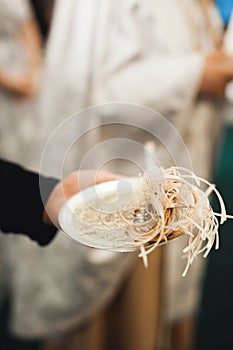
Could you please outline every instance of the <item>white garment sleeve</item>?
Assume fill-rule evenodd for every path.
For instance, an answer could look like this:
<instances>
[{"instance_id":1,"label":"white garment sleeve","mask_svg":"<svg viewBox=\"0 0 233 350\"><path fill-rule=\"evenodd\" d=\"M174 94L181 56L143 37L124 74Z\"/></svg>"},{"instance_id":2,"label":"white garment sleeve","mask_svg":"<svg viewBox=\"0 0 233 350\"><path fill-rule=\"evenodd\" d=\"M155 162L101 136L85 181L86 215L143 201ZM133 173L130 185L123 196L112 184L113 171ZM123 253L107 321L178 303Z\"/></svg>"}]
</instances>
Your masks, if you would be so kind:
<instances>
[{"instance_id":1,"label":"white garment sleeve","mask_svg":"<svg viewBox=\"0 0 233 350\"><path fill-rule=\"evenodd\" d=\"M203 55L196 53L191 54L171 55L162 55L160 56L151 54L150 57L140 58L128 63L112 74L110 74L103 87L103 90L105 94L104 98L109 101L118 101L134 103L145 105L155 108L159 112L164 113L173 111L177 112L190 104L196 96L201 77L203 66Z\"/></svg>"}]
</instances>

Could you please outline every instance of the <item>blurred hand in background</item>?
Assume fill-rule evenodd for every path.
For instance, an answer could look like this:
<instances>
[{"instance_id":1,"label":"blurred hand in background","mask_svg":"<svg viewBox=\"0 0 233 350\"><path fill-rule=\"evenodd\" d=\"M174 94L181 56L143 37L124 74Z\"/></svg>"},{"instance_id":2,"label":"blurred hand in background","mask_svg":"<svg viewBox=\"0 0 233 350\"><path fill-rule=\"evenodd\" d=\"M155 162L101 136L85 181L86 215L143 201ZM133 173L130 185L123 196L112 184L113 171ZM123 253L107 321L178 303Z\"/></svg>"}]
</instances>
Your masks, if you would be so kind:
<instances>
[{"instance_id":1,"label":"blurred hand in background","mask_svg":"<svg viewBox=\"0 0 233 350\"><path fill-rule=\"evenodd\" d=\"M200 84L200 90L199 90L201 94L219 97L224 97L226 85L233 79L233 57L227 54L222 51L216 51L206 56L204 66L204 68Z\"/></svg>"}]
</instances>

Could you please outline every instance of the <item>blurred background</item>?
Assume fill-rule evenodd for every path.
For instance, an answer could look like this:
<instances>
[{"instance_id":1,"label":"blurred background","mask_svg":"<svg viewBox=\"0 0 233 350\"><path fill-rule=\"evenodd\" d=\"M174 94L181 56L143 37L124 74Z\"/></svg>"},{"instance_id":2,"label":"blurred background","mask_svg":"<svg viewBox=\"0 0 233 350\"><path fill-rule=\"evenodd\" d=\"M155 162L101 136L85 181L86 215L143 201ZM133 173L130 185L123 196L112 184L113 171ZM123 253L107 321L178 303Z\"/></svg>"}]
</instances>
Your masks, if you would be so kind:
<instances>
[{"instance_id":1,"label":"blurred background","mask_svg":"<svg viewBox=\"0 0 233 350\"><path fill-rule=\"evenodd\" d=\"M233 0L225 0L72 0L0 0L0 155L35 170L39 170L43 148L54 129L71 115L86 107L107 102L124 102L149 107L162 114L181 133L190 154L194 171L201 176L215 182L225 200L228 213L233 214L233 82ZM233 278L232 232L233 224L230 220L220 229L220 251L212 251L207 260L199 257L185 278L181 277L185 264L181 254L187 240L183 238L155 250L149 257L149 268L145 269L136 255L98 251L73 243L61 234L46 248L40 248L23 237L0 237L0 350L168 350L233 349L232 319L233 309ZM170 164L154 138L148 132L120 125L100 127L88 133L74 145L64 167L66 173L78 167L83 156L98 143L123 136L143 144L148 141L156 145L156 155L164 167ZM137 175L138 169L122 159L108 164L107 169L129 176ZM115 111L110 111L108 115L96 115L80 119L76 132L82 129L84 124L91 127L96 120L108 120ZM55 164L55 158L69 137L69 133L60 138L54 146L51 165ZM174 151L182 158L182 152L174 142ZM154 119L145 121L150 126ZM135 121L142 116L135 114Z\"/></svg>"}]
</instances>

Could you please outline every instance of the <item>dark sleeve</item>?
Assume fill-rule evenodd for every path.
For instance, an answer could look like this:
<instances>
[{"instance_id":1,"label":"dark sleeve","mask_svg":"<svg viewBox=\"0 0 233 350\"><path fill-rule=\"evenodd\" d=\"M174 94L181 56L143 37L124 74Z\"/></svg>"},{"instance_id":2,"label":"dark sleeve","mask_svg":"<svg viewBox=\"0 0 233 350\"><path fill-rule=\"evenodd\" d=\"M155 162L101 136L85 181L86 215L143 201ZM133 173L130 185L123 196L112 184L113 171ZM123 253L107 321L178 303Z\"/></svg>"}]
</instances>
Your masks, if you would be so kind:
<instances>
[{"instance_id":1,"label":"dark sleeve","mask_svg":"<svg viewBox=\"0 0 233 350\"><path fill-rule=\"evenodd\" d=\"M0 160L0 199L1 203L0 208L0 227L3 232L23 233L30 237L31 239L36 241L41 245L47 245L53 238L57 230L55 226L43 224L42 217L44 208L40 193L39 179L43 189L43 199L45 203L55 185L57 184L58 180L53 179L40 176L38 174L25 170L19 166L6 161Z\"/></svg>"}]
</instances>

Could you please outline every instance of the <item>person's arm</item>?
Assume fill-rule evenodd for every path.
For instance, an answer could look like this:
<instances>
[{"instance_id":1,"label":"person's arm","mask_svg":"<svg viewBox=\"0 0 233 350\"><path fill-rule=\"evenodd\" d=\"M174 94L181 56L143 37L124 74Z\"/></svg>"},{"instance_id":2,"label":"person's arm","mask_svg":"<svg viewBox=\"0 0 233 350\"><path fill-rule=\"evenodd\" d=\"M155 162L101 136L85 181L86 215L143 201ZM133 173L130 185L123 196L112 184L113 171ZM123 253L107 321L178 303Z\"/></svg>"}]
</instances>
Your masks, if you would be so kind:
<instances>
[{"instance_id":1,"label":"person's arm","mask_svg":"<svg viewBox=\"0 0 233 350\"><path fill-rule=\"evenodd\" d=\"M44 208L39 189L39 175L32 172L27 171L17 165L4 161L0 160L0 177L1 199L1 212L0 227L3 232L23 233L28 235L31 239L36 241L41 245L48 244L53 238L57 230L55 226L45 224L42 219ZM44 199L48 198L52 190L59 181L51 178L41 177L45 191L44 192Z\"/></svg>"},{"instance_id":2,"label":"person's arm","mask_svg":"<svg viewBox=\"0 0 233 350\"><path fill-rule=\"evenodd\" d=\"M58 225L58 215L61 208L65 201L73 195L83 189L92 185L111 180L121 179L122 176L103 171L97 172L93 170L76 171L71 173L61 181L55 179L42 176L26 170L15 164L0 160L0 166L1 212L0 227L3 232L24 233L32 239L36 241L41 245L46 245L54 238Z\"/></svg>"}]
</instances>

